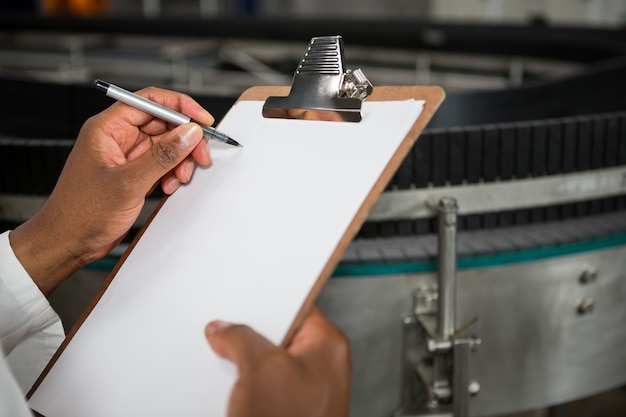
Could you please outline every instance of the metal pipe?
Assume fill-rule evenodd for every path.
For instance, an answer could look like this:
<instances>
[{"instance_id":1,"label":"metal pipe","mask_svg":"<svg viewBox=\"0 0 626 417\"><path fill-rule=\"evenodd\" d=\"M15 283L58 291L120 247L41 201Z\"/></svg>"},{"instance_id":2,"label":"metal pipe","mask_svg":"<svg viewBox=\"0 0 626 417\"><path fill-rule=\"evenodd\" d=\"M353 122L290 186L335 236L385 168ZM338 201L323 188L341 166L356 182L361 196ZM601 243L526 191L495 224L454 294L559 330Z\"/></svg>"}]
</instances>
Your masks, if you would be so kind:
<instances>
[{"instance_id":1,"label":"metal pipe","mask_svg":"<svg viewBox=\"0 0 626 417\"><path fill-rule=\"evenodd\" d=\"M457 235L457 221L458 207L456 199L449 197L444 197L439 200L437 208L439 213L438 252L438 286L439 290L438 305L437 338L440 340L447 340L455 333L456 295L456 271L457 255L456 251Z\"/></svg>"},{"instance_id":2,"label":"metal pipe","mask_svg":"<svg viewBox=\"0 0 626 417\"><path fill-rule=\"evenodd\" d=\"M469 413L469 399L470 397L468 389L469 383L469 354L472 341L466 340L459 343L455 343L453 350L454 365L453 366L453 381L452 385L453 393L453 417L468 417Z\"/></svg>"}]
</instances>

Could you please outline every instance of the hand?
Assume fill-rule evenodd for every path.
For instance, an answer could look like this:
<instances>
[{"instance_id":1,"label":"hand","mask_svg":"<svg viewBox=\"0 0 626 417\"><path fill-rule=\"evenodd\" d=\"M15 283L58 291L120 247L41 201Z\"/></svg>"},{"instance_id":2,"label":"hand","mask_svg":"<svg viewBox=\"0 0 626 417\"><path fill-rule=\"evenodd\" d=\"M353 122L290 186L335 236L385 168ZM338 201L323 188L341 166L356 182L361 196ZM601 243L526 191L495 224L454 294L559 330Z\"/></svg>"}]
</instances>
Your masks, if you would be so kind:
<instances>
[{"instance_id":1,"label":"hand","mask_svg":"<svg viewBox=\"0 0 626 417\"><path fill-rule=\"evenodd\" d=\"M55 187L43 208L31 219L11 232L10 239L15 254L32 278L46 294L73 272L87 263L104 256L117 245L133 224L141 211L146 197L160 181L164 192L170 194L190 179L196 163L207 166L210 162L210 155L200 127L196 124L190 123L175 128L163 121L125 104L116 102L107 109L87 120L84 124ZM136 93L185 114L201 123L212 125L213 117L191 98L183 94L150 87Z\"/></svg>"},{"instance_id":2,"label":"hand","mask_svg":"<svg viewBox=\"0 0 626 417\"><path fill-rule=\"evenodd\" d=\"M306 319L294 337L286 351L274 345L247 326L233 325L218 321L209 323L206 329L206 337L213 350L220 356L234 363L237 367L239 376L230 397L228 417L343 417L348 415L349 410L351 383L351 367L349 342L343 333L331 324L317 307Z\"/></svg>"}]
</instances>

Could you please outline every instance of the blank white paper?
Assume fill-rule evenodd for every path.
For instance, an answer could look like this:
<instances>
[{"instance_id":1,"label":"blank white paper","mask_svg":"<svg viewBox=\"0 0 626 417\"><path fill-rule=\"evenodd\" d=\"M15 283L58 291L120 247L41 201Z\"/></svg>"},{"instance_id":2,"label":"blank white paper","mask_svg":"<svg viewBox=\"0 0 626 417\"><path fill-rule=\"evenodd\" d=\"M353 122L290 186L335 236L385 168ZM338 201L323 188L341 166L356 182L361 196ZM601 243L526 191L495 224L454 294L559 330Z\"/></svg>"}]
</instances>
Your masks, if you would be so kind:
<instances>
[{"instance_id":1,"label":"blank white paper","mask_svg":"<svg viewBox=\"0 0 626 417\"><path fill-rule=\"evenodd\" d=\"M283 340L299 310L360 207L421 112L423 101L364 102L360 123L267 119L261 117L262 101L243 101L233 106L218 128L244 144L242 149L211 142L212 166L196 170L192 181L167 200L119 270L111 284L31 398L29 407L48 417L224 416L231 388L236 379L236 368L213 353L204 338L204 326L214 318L249 325L278 345Z\"/></svg>"}]
</instances>

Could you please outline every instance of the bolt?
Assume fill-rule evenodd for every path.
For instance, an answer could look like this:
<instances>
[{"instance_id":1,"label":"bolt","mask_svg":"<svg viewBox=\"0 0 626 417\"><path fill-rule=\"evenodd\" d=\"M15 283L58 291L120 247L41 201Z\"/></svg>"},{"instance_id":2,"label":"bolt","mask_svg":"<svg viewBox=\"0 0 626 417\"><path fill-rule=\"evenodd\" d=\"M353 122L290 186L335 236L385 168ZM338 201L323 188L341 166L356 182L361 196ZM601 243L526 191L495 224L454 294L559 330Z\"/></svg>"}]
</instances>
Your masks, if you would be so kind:
<instances>
[{"instance_id":1,"label":"bolt","mask_svg":"<svg viewBox=\"0 0 626 417\"><path fill-rule=\"evenodd\" d=\"M475 352L478 351L482 343L482 339L481 339L477 337L472 337L471 339L472 343L470 345L470 350L471 352Z\"/></svg>"},{"instance_id":2,"label":"bolt","mask_svg":"<svg viewBox=\"0 0 626 417\"><path fill-rule=\"evenodd\" d=\"M580 302L577 309L578 314L583 315L587 314L592 312L594 308L594 302L593 298L589 297L584 297Z\"/></svg>"},{"instance_id":3,"label":"bolt","mask_svg":"<svg viewBox=\"0 0 626 417\"><path fill-rule=\"evenodd\" d=\"M432 392L435 399L439 402L441 400L445 400L450 398L452 394L451 389L447 381L437 381L433 383Z\"/></svg>"},{"instance_id":4,"label":"bolt","mask_svg":"<svg viewBox=\"0 0 626 417\"><path fill-rule=\"evenodd\" d=\"M427 348L430 353L436 353L445 352L449 351L452 347L452 341L450 340L441 340L429 339L427 342Z\"/></svg>"},{"instance_id":5,"label":"bolt","mask_svg":"<svg viewBox=\"0 0 626 417\"><path fill-rule=\"evenodd\" d=\"M470 382L468 386L468 391L470 395L470 396L474 397L479 394L480 388L480 384L476 381L474 380Z\"/></svg>"},{"instance_id":6,"label":"bolt","mask_svg":"<svg viewBox=\"0 0 626 417\"><path fill-rule=\"evenodd\" d=\"M414 314L418 316L424 314L431 314L436 312L438 308L437 299L438 301L438 293L436 288L424 288L417 290L414 294Z\"/></svg>"},{"instance_id":7,"label":"bolt","mask_svg":"<svg viewBox=\"0 0 626 417\"><path fill-rule=\"evenodd\" d=\"M583 272L580 277L580 283L582 284L586 284L594 282L597 280L597 274L598 274L596 269L592 267L587 267Z\"/></svg>"}]
</instances>

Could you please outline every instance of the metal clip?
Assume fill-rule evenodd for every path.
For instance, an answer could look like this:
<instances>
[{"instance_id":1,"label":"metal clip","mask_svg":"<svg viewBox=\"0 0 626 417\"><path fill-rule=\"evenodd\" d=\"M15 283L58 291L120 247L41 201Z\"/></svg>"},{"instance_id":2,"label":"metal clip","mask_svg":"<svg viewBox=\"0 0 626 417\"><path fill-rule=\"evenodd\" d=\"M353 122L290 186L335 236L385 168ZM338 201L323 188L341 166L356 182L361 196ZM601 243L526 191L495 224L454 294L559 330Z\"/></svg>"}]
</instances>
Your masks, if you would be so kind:
<instances>
[{"instance_id":1,"label":"metal clip","mask_svg":"<svg viewBox=\"0 0 626 417\"><path fill-rule=\"evenodd\" d=\"M339 97L357 98L364 101L369 97L373 90L373 86L360 68L352 70L347 70L344 74L339 93Z\"/></svg>"},{"instance_id":2,"label":"metal clip","mask_svg":"<svg viewBox=\"0 0 626 417\"><path fill-rule=\"evenodd\" d=\"M370 95L373 89L372 85L360 69L344 70L343 40L341 36L312 37L307 50L295 72L291 90L288 96L284 97L273 96L267 98L263 107L263 116L269 118L303 119L360 122L361 118L361 104Z\"/></svg>"}]
</instances>

